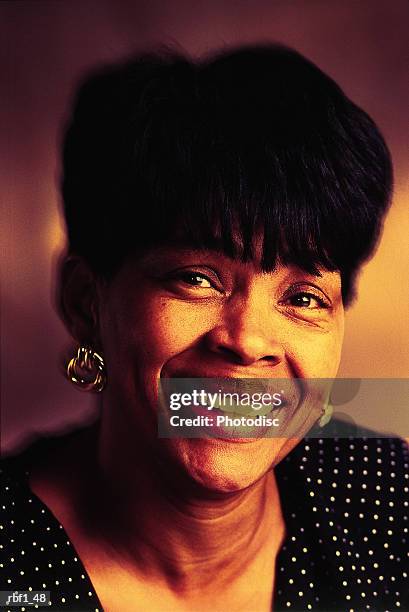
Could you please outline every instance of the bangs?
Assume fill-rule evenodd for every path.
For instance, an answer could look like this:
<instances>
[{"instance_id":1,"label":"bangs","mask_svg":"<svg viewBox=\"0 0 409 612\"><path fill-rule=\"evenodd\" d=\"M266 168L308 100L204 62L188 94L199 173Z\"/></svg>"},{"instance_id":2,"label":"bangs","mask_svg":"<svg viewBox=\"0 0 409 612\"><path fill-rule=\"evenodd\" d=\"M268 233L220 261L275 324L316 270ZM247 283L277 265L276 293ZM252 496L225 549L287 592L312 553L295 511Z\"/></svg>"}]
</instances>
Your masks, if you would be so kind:
<instances>
[{"instance_id":1,"label":"bangs","mask_svg":"<svg viewBox=\"0 0 409 612\"><path fill-rule=\"evenodd\" d=\"M331 271L345 268L348 257L345 247L350 221L346 216L345 194L341 190L328 156L322 147L311 123L286 126L259 124L257 119L240 121L246 109L235 108L233 112L222 107L202 108L189 107L169 109L169 105L164 108L157 109L145 132L143 145L136 154L137 183L143 182L148 214L145 227L145 237L138 241L142 250L167 243L219 250L228 256L246 262L256 259L255 248L257 244L262 271L273 271L278 263L293 264L310 273L317 274L319 266ZM343 212L337 219L337 210Z\"/></svg>"}]
</instances>

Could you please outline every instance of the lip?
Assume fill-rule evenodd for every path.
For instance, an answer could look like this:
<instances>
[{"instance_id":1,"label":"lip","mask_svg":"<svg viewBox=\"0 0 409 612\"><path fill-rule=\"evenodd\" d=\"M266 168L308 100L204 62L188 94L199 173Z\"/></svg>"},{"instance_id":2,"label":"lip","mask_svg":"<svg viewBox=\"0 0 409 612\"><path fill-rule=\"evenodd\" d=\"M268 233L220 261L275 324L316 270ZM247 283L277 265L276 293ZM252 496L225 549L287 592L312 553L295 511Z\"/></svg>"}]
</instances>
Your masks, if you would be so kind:
<instances>
[{"instance_id":1,"label":"lip","mask_svg":"<svg viewBox=\"0 0 409 612\"><path fill-rule=\"evenodd\" d=\"M183 421L201 417L199 422L180 425L187 428L178 430L183 437L189 438L220 439L227 442L252 443L261 438L270 437L273 429L278 433L277 426L271 419L276 419L279 415L278 411L285 411L287 402L283 403L279 408L271 403L267 406L260 406L260 410L253 408L252 403L244 407L240 403L229 406L229 410L223 410L223 399L211 402L212 407L210 411L208 402L203 403L199 402L183 404L170 409L169 399L165 401L165 420L160 422L165 423L165 428L169 427L170 420L168 415L173 414L172 410L183 409L179 414ZM243 389L231 388L222 385L222 393L243 392ZM214 386L214 391L221 391L219 381L212 379L206 379L206 383L211 382ZM175 387L170 389L166 384L165 397L170 393L175 393ZM205 393L213 391L207 383L203 385ZM235 383L237 379L227 379ZM178 388L177 393L184 393ZM186 389L188 395L192 392ZM161 379L170 381L175 379Z\"/></svg>"},{"instance_id":2,"label":"lip","mask_svg":"<svg viewBox=\"0 0 409 612\"><path fill-rule=\"evenodd\" d=\"M282 390L277 388L271 389L271 383L275 380L286 381L286 385L291 382L297 386L295 379L283 377L239 376L233 376L227 373L223 374L213 372L204 374L202 373L181 371L170 375L161 373L160 379L187 379L202 380L206 381L204 384L207 391L216 392L223 390L225 392L270 393ZM257 381L257 387L252 389L250 381ZM284 398L283 406L289 402ZM270 385L261 381L270 381Z\"/></svg>"}]
</instances>

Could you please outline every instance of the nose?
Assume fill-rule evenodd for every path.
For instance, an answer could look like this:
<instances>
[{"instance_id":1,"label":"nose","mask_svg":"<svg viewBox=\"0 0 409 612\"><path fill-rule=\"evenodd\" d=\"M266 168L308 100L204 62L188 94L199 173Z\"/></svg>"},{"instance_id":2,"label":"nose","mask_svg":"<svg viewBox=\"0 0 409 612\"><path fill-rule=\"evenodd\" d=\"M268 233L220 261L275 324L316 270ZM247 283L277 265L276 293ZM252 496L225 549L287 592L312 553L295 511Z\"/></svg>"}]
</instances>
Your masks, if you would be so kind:
<instances>
[{"instance_id":1,"label":"nose","mask_svg":"<svg viewBox=\"0 0 409 612\"><path fill-rule=\"evenodd\" d=\"M238 298L234 305L226 306L223 318L217 325L206 334L207 349L232 364L247 366L256 364L266 366L276 365L284 359L284 349L280 339L279 326L274 323L276 314L272 310L271 305L259 305L256 300Z\"/></svg>"}]
</instances>

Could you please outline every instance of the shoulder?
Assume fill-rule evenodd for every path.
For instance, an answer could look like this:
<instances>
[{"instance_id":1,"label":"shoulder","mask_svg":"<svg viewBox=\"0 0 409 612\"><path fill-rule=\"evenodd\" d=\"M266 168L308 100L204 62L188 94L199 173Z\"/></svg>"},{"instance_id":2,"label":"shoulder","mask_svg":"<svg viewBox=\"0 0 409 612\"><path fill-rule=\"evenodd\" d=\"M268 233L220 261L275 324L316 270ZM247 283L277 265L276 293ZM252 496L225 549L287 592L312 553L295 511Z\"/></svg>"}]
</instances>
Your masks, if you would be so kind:
<instances>
[{"instance_id":1,"label":"shoulder","mask_svg":"<svg viewBox=\"0 0 409 612\"><path fill-rule=\"evenodd\" d=\"M28 472L24 470L18 459L1 460L0 469L0 484L2 501L1 512L1 524L4 537L4 548L2 552L7 563L7 581L11 588L27 590L27 580L34 584L41 590L40 577L45 582L44 576L51 578L51 571L59 556L64 560L67 553L72 561L72 551L68 551L70 544L62 527L46 506L34 495L29 486Z\"/></svg>"},{"instance_id":2,"label":"shoulder","mask_svg":"<svg viewBox=\"0 0 409 612\"><path fill-rule=\"evenodd\" d=\"M59 444L58 439L39 441L23 452L16 456L4 458L0 461L0 492L2 500L0 511L0 522L3 544L0 551L4 571L6 589L21 591L50 591L53 605L74 606L68 609L101 609L100 604L81 561L63 526L50 509L33 491L30 485L30 472L34 464L49 456L52 448Z\"/></svg>"},{"instance_id":3,"label":"shoulder","mask_svg":"<svg viewBox=\"0 0 409 612\"><path fill-rule=\"evenodd\" d=\"M375 432L365 431L364 437L306 438L278 467L278 477L283 500L289 519L303 508L303 519L335 542L341 543L346 549L339 554L347 555L352 541L357 553L372 556L376 547L378 557L388 563L404 556L407 564L408 558L407 546L409 522L409 446L403 439L375 437Z\"/></svg>"},{"instance_id":4,"label":"shoulder","mask_svg":"<svg viewBox=\"0 0 409 612\"><path fill-rule=\"evenodd\" d=\"M278 479L288 534L285 553L291 559L302 558L307 551L321 585L321 597L329 603L326 609L341 609L340 601L344 602L344 609L359 609L365 595L368 609L391 609L396 601L409 606L407 587L409 558L408 545L409 513L409 447L403 439L376 437L376 433L362 430L363 436L307 438L278 466Z\"/></svg>"},{"instance_id":5,"label":"shoulder","mask_svg":"<svg viewBox=\"0 0 409 612\"><path fill-rule=\"evenodd\" d=\"M33 555L38 550L34 548L40 540L47 543L51 536L51 532L59 530L60 526L51 512L34 493L30 484L30 474L42 460L42 452L44 448L42 441L38 441L23 452L13 456L2 458L0 462L0 488L2 500L1 513L1 522L9 547L25 550L29 543L29 554Z\"/></svg>"},{"instance_id":6,"label":"shoulder","mask_svg":"<svg viewBox=\"0 0 409 612\"><path fill-rule=\"evenodd\" d=\"M339 421L335 420L324 428L313 429L309 434L283 461L278 467L285 471L292 469L297 471L336 476L338 481L342 475L349 474L359 480L383 475L389 479L395 479L400 482L408 480L409 444L404 439L396 437L386 437L374 431Z\"/></svg>"},{"instance_id":7,"label":"shoulder","mask_svg":"<svg viewBox=\"0 0 409 612\"><path fill-rule=\"evenodd\" d=\"M60 528L55 512L55 504L49 504L53 492L55 499L64 499L64 491L68 490L68 486L71 481L77 482L78 478L70 478L80 469L75 467L82 457L78 449L89 436L89 429L82 429L60 436L45 436L36 440L21 452L2 458L0 462L0 484L2 499L2 505L1 509L2 520L8 531L7 535L14 534L16 540L20 542L31 538L31 533L36 536L31 540L48 539L50 532Z\"/></svg>"},{"instance_id":8,"label":"shoulder","mask_svg":"<svg viewBox=\"0 0 409 612\"><path fill-rule=\"evenodd\" d=\"M306 486L311 485L322 497L337 498L339 502L354 505L367 503L376 506L375 500L381 496L385 499L386 493L394 498L407 499L409 488L409 445L404 439L381 437L374 431L338 423L333 424L329 431L326 427L320 438L315 430L314 435L303 440L283 462L279 467L284 475L294 477L298 473L301 480ZM341 491L344 497L341 501Z\"/></svg>"}]
</instances>

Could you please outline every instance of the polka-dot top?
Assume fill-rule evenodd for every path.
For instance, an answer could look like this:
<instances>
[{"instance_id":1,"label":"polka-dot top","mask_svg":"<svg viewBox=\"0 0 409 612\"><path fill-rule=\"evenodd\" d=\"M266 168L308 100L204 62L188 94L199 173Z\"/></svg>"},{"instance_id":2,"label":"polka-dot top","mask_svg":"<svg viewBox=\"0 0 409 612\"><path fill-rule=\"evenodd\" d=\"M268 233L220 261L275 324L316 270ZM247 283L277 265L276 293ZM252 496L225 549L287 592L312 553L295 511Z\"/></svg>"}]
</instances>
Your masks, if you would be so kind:
<instances>
[{"instance_id":1,"label":"polka-dot top","mask_svg":"<svg viewBox=\"0 0 409 612\"><path fill-rule=\"evenodd\" d=\"M407 444L399 439L369 438L306 438L275 469L286 527L286 537L277 559L273 610L372 611L409 610L409 468L409 453ZM14 460L5 460L2 467L1 496L1 591L50 591L51 610L102 611L102 606L80 559L64 529L51 512L29 489L27 475ZM8 608L13 612L30 608L13 606Z\"/></svg>"}]
</instances>

